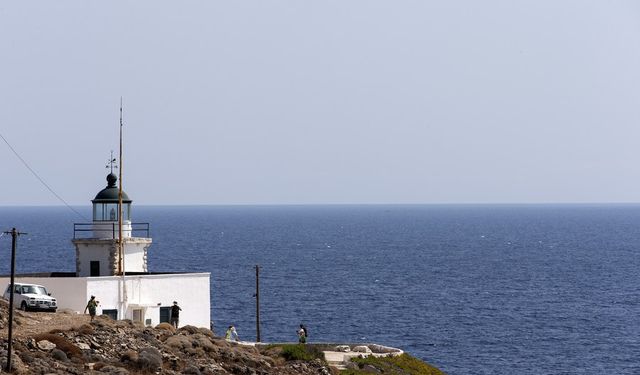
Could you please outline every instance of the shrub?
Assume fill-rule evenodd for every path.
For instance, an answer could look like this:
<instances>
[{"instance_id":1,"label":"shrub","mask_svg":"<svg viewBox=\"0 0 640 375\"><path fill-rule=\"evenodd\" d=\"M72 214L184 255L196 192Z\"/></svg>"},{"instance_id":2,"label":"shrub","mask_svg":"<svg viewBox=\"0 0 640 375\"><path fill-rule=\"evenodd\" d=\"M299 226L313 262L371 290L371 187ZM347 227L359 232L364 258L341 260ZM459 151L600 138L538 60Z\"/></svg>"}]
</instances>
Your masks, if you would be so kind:
<instances>
[{"instance_id":1,"label":"shrub","mask_svg":"<svg viewBox=\"0 0 640 375\"><path fill-rule=\"evenodd\" d=\"M197 327L190 325L185 325L187 326L180 327L178 330L178 332L185 332L189 334L194 334L199 333L199 329Z\"/></svg>"},{"instance_id":2,"label":"shrub","mask_svg":"<svg viewBox=\"0 0 640 375\"><path fill-rule=\"evenodd\" d=\"M162 356L158 349L151 347L147 347L149 348L144 348L139 351L139 357L137 361L138 366L141 370L155 371L162 367Z\"/></svg>"},{"instance_id":3,"label":"shrub","mask_svg":"<svg viewBox=\"0 0 640 375\"><path fill-rule=\"evenodd\" d=\"M164 322L159 324L154 328L168 331L175 333L175 327L168 323Z\"/></svg>"},{"instance_id":4,"label":"shrub","mask_svg":"<svg viewBox=\"0 0 640 375\"><path fill-rule=\"evenodd\" d=\"M77 332L83 335L89 335L94 333L95 331L95 330L92 325L86 324L82 324L81 326L77 328Z\"/></svg>"},{"instance_id":5,"label":"shrub","mask_svg":"<svg viewBox=\"0 0 640 375\"><path fill-rule=\"evenodd\" d=\"M351 360L358 365L359 369L363 369L367 365L376 368L385 374L396 375L445 375L444 373L420 360L405 353L399 356L385 357L378 357L378 358L371 356L363 358L354 358ZM349 369L342 372L341 375L348 375L371 374L367 371Z\"/></svg>"},{"instance_id":6,"label":"shrub","mask_svg":"<svg viewBox=\"0 0 640 375\"><path fill-rule=\"evenodd\" d=\"M324 360L324 354L318 349L313 346L301 344L289 344L287 345L282 345L282 349L281 356L285 358L288 361L295 360L310 361L317 358L323 360Z\"/></svg>"}]
</instances>

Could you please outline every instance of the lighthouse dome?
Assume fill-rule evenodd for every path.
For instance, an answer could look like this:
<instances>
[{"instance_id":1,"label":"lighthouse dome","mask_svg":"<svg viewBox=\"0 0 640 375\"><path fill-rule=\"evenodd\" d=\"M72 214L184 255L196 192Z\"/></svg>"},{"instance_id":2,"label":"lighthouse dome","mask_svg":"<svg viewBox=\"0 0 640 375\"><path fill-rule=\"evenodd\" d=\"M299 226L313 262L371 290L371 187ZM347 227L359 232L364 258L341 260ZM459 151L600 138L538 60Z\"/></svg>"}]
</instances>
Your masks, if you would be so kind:
<instances>
[{"instance_id":1,"label":"lighthouse dome","mask_svg":"<svg viewBox=\"0 0 640 375\"><path fill-rule=\"evenodd\" d=\"M108 183L107 187L101 190L95 197L92 201L94 203L118 203L118 192L119 190L116 184L118 178L115 174L111 173L106 178ZM123 203L131 203L131 201L127 194L123 190L122 195L122 199Z\"/></svg>"}]
</instances>

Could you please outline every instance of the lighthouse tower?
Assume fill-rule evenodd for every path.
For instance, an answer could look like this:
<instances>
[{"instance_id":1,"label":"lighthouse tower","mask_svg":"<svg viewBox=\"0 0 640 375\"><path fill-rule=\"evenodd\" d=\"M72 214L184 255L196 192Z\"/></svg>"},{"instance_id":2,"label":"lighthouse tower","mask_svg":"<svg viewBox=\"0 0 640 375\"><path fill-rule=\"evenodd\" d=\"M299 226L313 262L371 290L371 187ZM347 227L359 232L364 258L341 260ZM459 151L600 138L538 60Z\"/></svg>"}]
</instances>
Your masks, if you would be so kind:
<instances>
[{"instance_id":1,"label":"lighthouse tower","mask_svg":"<svg viewBox=\"0 0 640 375\"><path fill-rule=\"evenodd\" d=\"M152 238L148 238L149 228L148 223L131 223L131 200L123 190L122 195L122 243L124 258L121 262L118 246L119 232L118 224L119 220L118 197L119 189L117 185L117 176L111 172L107 177L107 186L98 193L92 201L93 207L93 220L91 224L74 224L74 243L76 250L76 276L83 277L112 276L121 274L122 263L126 274L147 273L147 251L152 242ZM134 234L142 233L146 237L133 237ZM88 238L86 233L90 233Z\"/></svg>"}]
</instances>

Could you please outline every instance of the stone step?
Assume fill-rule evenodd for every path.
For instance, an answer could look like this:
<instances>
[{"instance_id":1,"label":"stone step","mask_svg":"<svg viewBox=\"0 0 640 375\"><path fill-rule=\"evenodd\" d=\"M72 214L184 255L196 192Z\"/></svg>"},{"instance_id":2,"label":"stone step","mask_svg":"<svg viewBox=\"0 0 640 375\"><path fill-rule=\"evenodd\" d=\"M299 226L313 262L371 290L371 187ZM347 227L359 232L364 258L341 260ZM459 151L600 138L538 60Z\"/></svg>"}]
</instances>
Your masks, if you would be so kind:
<instances>
[{"instance_id":1,"label":"stone step","mask_svg":"<svg viewBox=\"0 0 640 375\"><path fill-rule=\"evenodd\" d=\"M340 362L330 361L328 363L329 366L337 368L339 370L346 370L347 368L344 364L344 362Z\"/></svg>"}]
</instances>

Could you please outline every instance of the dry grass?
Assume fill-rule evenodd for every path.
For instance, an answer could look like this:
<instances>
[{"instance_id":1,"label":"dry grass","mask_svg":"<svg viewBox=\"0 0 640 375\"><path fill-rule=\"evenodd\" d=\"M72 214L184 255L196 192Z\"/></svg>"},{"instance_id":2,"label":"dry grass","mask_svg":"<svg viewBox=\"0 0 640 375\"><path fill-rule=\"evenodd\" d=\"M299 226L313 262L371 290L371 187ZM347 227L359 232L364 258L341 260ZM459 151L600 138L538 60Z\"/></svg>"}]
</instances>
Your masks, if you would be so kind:
<instances>
[{"instance_id":1,"label":"dry grass","mask_svg":"<svg viewBox=\"0 0 640 375\"><path fill-rule=\"evenodd\" d=\"M165 322L166 323L162 323L158 324L155 328L169 331L173 333L177 332L176 331L175 327L170 324Z\"/></svg>"},{"instance_id":2,"label":"dry grass","mask_svg":"<svg viewBox=\"0 0 640 375\"><path fill-rule=\"evenodd\" d=\"M93 327L89 324L82 324L82 325L76 328L76 331L81 334L84 335L89 335L94 333L95 331L94 327Z\"/></svg>"}]
</instances>

